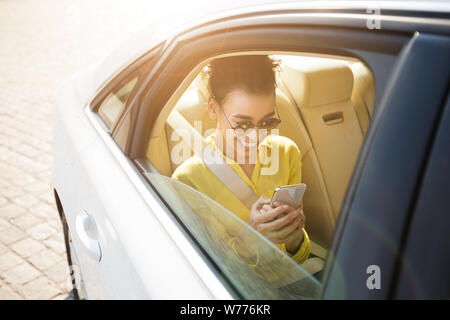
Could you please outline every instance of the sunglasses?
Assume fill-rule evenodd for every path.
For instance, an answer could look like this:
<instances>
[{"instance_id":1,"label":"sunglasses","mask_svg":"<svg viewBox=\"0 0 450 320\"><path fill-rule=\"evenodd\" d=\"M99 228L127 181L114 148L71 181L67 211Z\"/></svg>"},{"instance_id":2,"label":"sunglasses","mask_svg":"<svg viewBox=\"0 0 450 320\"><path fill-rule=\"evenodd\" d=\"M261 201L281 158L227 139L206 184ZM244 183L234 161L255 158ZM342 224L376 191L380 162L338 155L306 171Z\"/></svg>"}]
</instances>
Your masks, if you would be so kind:
<instances>
[{"instance_id":1,"label":"sunglasses","mask_svg":"<svg viewBox=\"0 0 450 320\"><path fill-rule=\"evenodd\" d=\"M281 120L278 113L277 107L275 106L276 113L278 118L271 118L263 120L261 120L255 125L253 122L249 121L238 122L236 126L232 125L229 119L222 109L223 108L220 108L223 114L227 120L230 126L234 131L237 136L240 136L245 135L247 130L250 130L255 128L269 130L276 128L281 122Z\"/></svg>"}]
</instances>

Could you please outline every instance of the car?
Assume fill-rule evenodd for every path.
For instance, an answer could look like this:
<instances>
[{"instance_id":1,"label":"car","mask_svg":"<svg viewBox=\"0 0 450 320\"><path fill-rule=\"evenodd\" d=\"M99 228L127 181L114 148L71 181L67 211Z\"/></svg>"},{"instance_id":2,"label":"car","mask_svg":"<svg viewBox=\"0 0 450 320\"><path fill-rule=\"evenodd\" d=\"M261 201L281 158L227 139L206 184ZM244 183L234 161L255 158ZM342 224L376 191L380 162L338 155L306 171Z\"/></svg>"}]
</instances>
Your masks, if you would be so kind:
<instances>
[{"instance_id":1,"label":"car","mask_svg":"<svg viewBox=\"0 0 450 320\"><path fill-rule=\"evenodd\" d=\"M450 189L450 96L450 4L436 1L408 2L303 1L257 4L253 1L207 6L199 17L187 17L171 26L153 23L137 34L103 61L79 71L64 82L57 90L54 129L54 160L53 175L55 199L63 226L69 263L76 296L82 299L448 299L450 295L450 254L448 197ZM193 154L188 141L176 133L181 129L195 136L216 124L206 116L205 103L208 94L203 71L214 58L243 54L267 54L281 61L281 70L277 76L277 104L281 117L280 133L296 142L302 154L303 178L307 188L304 198L306 226L312 242L312 258L300 265L224 207L192 188L172 179L171 174L180 163ZM263 252L260 267L276 275L270 279L235 255L224 240L225 233L234 228L247 228ZM203 129L194 127L194 120L202 120ZM183 156L175 162L173 154Z\"/></svg>"}]
</instances>

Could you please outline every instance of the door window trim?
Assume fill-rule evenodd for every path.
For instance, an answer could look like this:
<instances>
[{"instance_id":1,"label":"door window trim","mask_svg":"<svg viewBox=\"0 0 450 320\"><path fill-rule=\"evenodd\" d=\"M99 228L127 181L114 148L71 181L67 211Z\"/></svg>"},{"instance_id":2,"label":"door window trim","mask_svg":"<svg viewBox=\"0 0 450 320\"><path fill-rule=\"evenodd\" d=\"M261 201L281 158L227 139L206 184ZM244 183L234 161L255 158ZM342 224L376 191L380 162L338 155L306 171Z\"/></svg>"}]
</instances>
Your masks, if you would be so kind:
<instances>
[{"instance_id":1,"label":"door window trim","mask_svg":"<svg viewBox=\"0 0 450 320\"><path fill-rule=\"evenodd\" d=\"M305 29L299 27L290 29L277 27L267 28L257 27L235 30L218 34L208 35L198 39L191 39L193 42L177 41L170 51L168 61L164 61L166 68L161 71L161 75L170 74L176 69L178 78L172 77L169 85L159 78L153 83L152 87L141 88L145 93L140 104L148 107L140 109L139 114L140 122L136 123L137 140L133 141L130 152L130 158L141 158L145 156L146 144L149 140L152 130L152 126L147 124L153 124L158 115L166 106L167 102L190 72L203 61L226 53L255 51L262 52L290 52L295 54L296 52L332 54L357 58L367 65L372 66L363 57L359 56L357 51L353 51L342 47L338 49L330 44L319 46L316 41L316 46L296 44L286 40L286 35L299 42L299 35L304 39L313 39L320 33L323 41L330 36L328 32L336 32L337 28L331 29L309 28ZM398 51L411 38L407 35L386 35L374 34L378 39L379 50L385 48L388 52L392 52L392 46L388 46L393 42L397 42ZM338 31L345 34L344 39L355 41L354 30L343 29ZM207 43L221 43L220 52L210 45L208 51L203 44ZM243 39L245 34L252 34L253 37L251 41ZM179 63L175 61L182 56L186 62ZM384 43L379 44L381 36L385 37ZM270 34L271 44L267 45L267 39ZM365 42L372 41L366 36ZM285 35L284 39L278 39L281 35ZM360 47L365 47L363 42Z\"/></svg>"},{"instance_id":2,"label":"door window trim","mask_svg":"<svg viewBox=\"0 0 450 320\"><path fill-rule=\"evenodd\" d=\"M143 158L152 131L148 123L154 124L157 116L163 110L167 112L166 108L174 96L183 91L183 89L189 85L191 79L186 79L195 76L195 71L208 59L215 58L220 54L212 48L210 52L198 52L205 51L198 48L206 48L197 42L200 41L214 43L214 41L221 43L220 39L226 37L229 44L235 39L230 36L230 32L225 32L220 34L208 35L200 39L191 39L194 41L186 43L187 40L177 43L170 52L171 61L165 61L166 67L161 74L167 73L170 74L174 69L178 70L177 74L182 74L178 80L171 78L170 85L163 86L164 81L156 81L143 98L141 104L147 106L147 109L141 108L140 115L141 124L146 121L147 127L147 131L146 135L148 139L144 138L143 147L141 152L137 152L136 145L134 150L132 149L130 157ZM258 46L254 44L250 45L255 52L279 52L295 54L299 52L304 53L321 53L338 55L357 58L372 68L372 64L368 63L363 56L358 55L362 51L352 50L343 47L337 48L332 45L330 49L323 45L322 47L318 46L317 41L315 47L300 45L296 46L286 40L280 51L280 45L276 45L277 40L273 40L271 44L267 46L267 38L276 39L276 36L269 36L266 34L287 33L286 29L254 27L235 31L240 35L254 31L265 34L263 45ZM378 51L382 51L384 47L388 53L392 53L392 47L388 46L393 42L397 42L397 47L396 52L401 50L410 38L408 34L398 35L400 34L376 34L377 39ZM223 47L220 53L225 55L230 53L245 52L253 51L249 48L249 44L238 41L232 48L227 48ZM308 28L306 37L303 33L304 38L309 38L314 37L319 33L325 33L329 36L327 29L312 28ZM354 42L354 30L351 31L343 29L341 36L345 40L351 38ZM176 59L179 55L184 57L189 62L189 66L184 65L182 69ZM302 34L303 29L298 27L290 30L292 36ZM327 259L325 271L332 259ZM361 33L361 36L365 35L368 31ZM165 89L166 95L163 94L162 89ZM360 45L364 48L364 42ZM144 136L138 134L138 138ZM330 251L330 257L334 256ZM140 132L141 127L136 129ZM324 284L327 279L324 277ZM364 41L370 41L369 38ZM155 91L159 93L156 96ZM181 68L184 72L180 72Z\"/></svg>"},{"instance_id":3,"label":"door window trim","mask_svg":"<svg viewBox=\"0 0 450 320\"><path fill-rule=\"evenodd\" d=\"M373 125L367 133L366 142L363 146L341 212L342 217L337 222L335 236L340 237L332 243L336 263L328 269L325 278L334 280L346 273L347 279L352 278L346 285L352 295L344 298L387 299L392 298L392 290L396 282L396 269L403 253L402 242L408 227L417 187L420 182L420 168L427 160L428 142L422 140L433 131L432 122L436 123L437 119L431 119L440 107L433 103L437 96L429 91L422 92L419 100L417 96L424 84L419 82L423 79L443 79L443 68L432 69L429 65L421 63L427 53L442 63L444 46L432 46L444 40L448 42L448 37L416 33L402 52L395 70L388 86L389 90L384 94L378 112L374 114ZM374 257L378 257L378 264L383 271L384 281L380 290L368 290L361 276L365 269L355 277L351 277L356 271L368 266L367 261L373 261ZM378 197L375 201L369 201L380 194L390 200L387 196L376 190L386 190L381 185L390 185L385 181L379 181L384 177L383 172L395 172L399 175L394 179L387 179L396 185L401 183L408 187L407 194L402 194L402 201L395 202L395 208L390 201L384 201ZM398 132L403 134L405 128L411 133L407 138L403 137L403 142L415 139L414 148L409 143L404 143L403 153L398 153L394 161L383 155L381 159L385 162L376 162L369 154L377 152L379 161L381 150L399 148L398 138L394 139L386 133L393 132L394 123ZM355 239L370 252L370 256L353 256L349 246L341 245L345 241L350 244ZM337 281L327 281L325 291L325 298L343 298L333 290L339 285ZM364 223L367 219L378 228L377 232L368 229ZM411 101L410 94L405 98L407 89L412 92L416 100ZM436 90L443 84L438 81L432 90ZM410 116L419 111L423 111L419 117ZM436 60L427 58L437 67ZM421 128L420 132L410 128ZM382 204L378 206L373 206L374 202ZM421 101L420 107L415 101ZM407 118L411 120L407 122L402 121ZM340 267L345 264L346 270ZM401 123L404 128L398 128ZM392 215L394 209L397 215ZM382 127L381 132L377 127ZM371 211L376 208L377 212ZM429 74L433 70L433 75Z\"/></svg>"},{"instance_id":4,"label":"door window trim","mask_svg":"<svg viewBox=\"0 0 450 320\"><path fill-rule=\"evenodd\" d=\"M148 63L152 60L156 61L159 57L163 44L160 44L139 57L129 64L125 62L124 66L114 73L96 92L87 104L93 112L98 113L98 110L110 93L120 89L126 82L128 80L134 76L138 76L138 80L128 98L124 108L115 124L109 131L113 132L116 126L119 125L122 120L123 115L132 103L134 101L135 95L145 78L145 73L148 73L149 66Z\"/></svg>"}]
</instances>

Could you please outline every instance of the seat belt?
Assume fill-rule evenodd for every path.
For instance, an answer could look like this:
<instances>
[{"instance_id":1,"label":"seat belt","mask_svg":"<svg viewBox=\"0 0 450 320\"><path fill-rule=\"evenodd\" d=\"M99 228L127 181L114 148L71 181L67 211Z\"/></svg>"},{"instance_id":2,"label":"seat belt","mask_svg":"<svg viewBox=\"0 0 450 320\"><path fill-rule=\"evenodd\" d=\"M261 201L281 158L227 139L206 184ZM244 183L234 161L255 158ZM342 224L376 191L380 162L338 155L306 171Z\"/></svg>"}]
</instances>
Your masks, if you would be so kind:
<instances>
[{"instance_id":1,"label":"seat belt","mask_svg":"<svg viewBox=\"0 0 450 320\"><path fill-rule=\"evenodd\" d=\"M243 180L233 168L227 164L223 157L216 152L213 147L207 145L203 151L203 161L206 165L237 198L246 205L247 208L251 209L252 206L259 198L247 183Z\"/></svg>"},{"instance_id":2,"label":"seat belt","mask_svg":"<svg viewBox=\"0 0 450 320\"><path fill-rule=\"evenodd\" d=\"M249 209L259 197L254 193L250 186L242 180L235 170L230 167L223 158L212 147L208 145L206 141L200 133L192 127L190 123L176 110L173 110L166 121L173 129L180 128L186 129L188 131L194 142L201 142L201 148L199 149L191 146L190 140L186 142L191 148L195 155L202 159L206 165L232 193L236 195ZM182 136L182 140L187 138Z\"/></svg>"}]
</instances>

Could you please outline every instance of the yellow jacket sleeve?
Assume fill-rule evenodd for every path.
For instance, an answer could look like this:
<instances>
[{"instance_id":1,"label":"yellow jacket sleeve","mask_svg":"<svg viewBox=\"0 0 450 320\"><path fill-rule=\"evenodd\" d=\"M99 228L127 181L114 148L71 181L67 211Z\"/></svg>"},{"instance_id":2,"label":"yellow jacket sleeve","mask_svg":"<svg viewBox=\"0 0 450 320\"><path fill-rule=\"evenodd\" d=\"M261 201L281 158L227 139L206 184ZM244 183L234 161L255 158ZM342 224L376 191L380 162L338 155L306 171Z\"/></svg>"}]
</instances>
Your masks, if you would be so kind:
<instances>
[{"instance_id":1,"label":"yellow jacket sleeve","mask_svg":"<svg viewBox=\"0 0 450 320\"><path fill-rule=\"evenodd\" d=\"M284 245L283 246L282 250L288 254L291 258L299 264L301 264L305 262L308 258L310 254L311 247L309 237L305 229L302 229L303 233L303 238L302 243L300 247L297 252L293 255L289 253L286 249Z\"/></svg>"}]
</instances>

